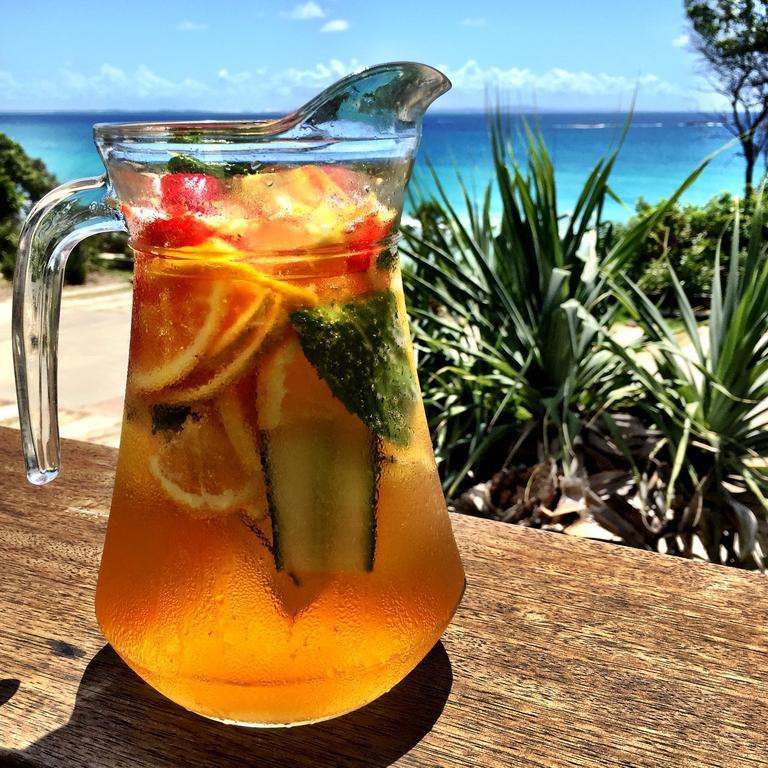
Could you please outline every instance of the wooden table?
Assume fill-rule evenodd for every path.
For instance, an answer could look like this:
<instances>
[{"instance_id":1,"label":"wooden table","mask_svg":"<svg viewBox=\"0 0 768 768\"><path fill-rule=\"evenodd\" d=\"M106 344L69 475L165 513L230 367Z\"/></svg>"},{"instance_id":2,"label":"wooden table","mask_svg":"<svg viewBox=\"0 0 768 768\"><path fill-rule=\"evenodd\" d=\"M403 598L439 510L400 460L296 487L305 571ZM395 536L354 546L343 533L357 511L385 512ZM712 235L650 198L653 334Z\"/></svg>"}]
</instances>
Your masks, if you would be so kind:
<instances>
[{"instance_id":1,"label":"wooden table","mask_svg":"<svg viewBox=\"0 0 768 768\"><path fill-rule=\"evenodd\" d=\"M393 691L360 711L324 724L280 731L255 731L216 724L181 710L153 691L124 666L99 635L92 609L96 573L109 502L116 454L112 449L71 442L64 443L64 475L51 486L35 489L23 479L18 432L0 428L0 765L60 768L269 768L493 766L556 768L569 766L641 768L768 767L768 579L758 575L468 518L453 518L468 575L468 592L451 628L423 663Z\"/></svg>"}]
</instances>

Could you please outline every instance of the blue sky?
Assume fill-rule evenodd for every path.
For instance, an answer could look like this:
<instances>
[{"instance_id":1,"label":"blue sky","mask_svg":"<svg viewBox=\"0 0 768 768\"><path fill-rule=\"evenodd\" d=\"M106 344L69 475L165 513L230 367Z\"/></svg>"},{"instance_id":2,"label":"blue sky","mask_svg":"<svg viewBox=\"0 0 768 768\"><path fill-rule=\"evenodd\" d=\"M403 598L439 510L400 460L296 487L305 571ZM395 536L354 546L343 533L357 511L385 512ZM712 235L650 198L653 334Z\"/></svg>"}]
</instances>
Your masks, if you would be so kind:
<instances>
[{"instance_id":1,"label":"blue sky","mask_svg":"<svg viewBox=\"0 0 768 768\"><path fill-rule=\"evenodd\" d=\"M435 105L443 109L482 108L488 93L499 93L510 106L537 105L541 109L614 110L627 107L637 86L639 110L698 110L718 105L687 42L682 0L532 0L475 0L462 4L444 0L283 0L184 0L68 0L0 0L0 110L189 109L247 112L291 110L341 76L365 65L403 58L439 66L454 82L454 89Z\"/></svg>"}]
</instances>

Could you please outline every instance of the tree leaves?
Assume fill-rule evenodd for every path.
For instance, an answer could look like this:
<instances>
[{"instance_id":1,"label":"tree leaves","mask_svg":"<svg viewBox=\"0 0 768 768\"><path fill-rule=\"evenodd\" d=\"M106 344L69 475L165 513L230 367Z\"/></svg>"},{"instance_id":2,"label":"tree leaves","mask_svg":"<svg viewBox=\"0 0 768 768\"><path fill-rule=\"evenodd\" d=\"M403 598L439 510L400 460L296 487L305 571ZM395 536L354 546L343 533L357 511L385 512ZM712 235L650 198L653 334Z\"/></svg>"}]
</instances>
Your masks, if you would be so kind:
<instances>
[{"instance_id":1,"label":"tree leaves","mask_svg":"<svg viewBox=\"0 0 768 768\"><path fill-rule=\"evenodd\" d=\"M756 160L768 144L768 31L768 9L764 0L685 0L685 7L694 35L693 45L714 73L714 87L727 98L731 108L729 128L739 139L746 162L745 183L747 196L751 193L753 169Z\"/></svg>"}]
</instances>

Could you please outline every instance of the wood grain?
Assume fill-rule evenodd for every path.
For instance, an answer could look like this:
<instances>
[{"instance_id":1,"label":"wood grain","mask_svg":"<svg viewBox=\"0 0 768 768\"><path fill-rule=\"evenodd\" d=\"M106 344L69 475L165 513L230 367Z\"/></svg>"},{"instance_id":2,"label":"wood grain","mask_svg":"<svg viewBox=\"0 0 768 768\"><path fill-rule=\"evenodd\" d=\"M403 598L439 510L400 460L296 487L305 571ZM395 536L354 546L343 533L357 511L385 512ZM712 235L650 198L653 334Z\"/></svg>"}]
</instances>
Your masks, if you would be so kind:
<instances>
[{"instance_id":1,"label":"wood grain","mask_svg":"<svg viewBox=\"0 0 768 768\"><path fill-rule=\"evenodd\" d=\"M169 703L130 672L104 643L93 618L93 595L115 464L114 450L66 441L63 474L51 487L33 488L23 478L18 432L0 429L0 765L55 768L275 767L312 768L360 766L564 768L568 767L691 768L768 766L768 580L757 575L468 518L453 518L468 575L468 592L454 622L430 656L399 687L361 711L323 724L280 731L253 731L210 723Z\"/></svg>"}]
</instances>

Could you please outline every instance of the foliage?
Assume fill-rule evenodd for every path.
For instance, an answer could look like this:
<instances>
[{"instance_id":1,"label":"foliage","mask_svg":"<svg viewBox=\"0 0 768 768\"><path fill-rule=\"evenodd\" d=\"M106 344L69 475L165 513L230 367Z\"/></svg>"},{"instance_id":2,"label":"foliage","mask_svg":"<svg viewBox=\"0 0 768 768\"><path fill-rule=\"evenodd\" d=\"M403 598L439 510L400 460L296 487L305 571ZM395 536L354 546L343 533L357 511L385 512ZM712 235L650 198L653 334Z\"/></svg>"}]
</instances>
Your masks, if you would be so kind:
<instances>
[{"instance_id":1,"label":"foliage","mask_svg":"<svg viewBox=\"0 0 768 768\"><path fill-rule=\"evenodd\" d=\"M675 305L674 292L668 269L671 264L689 300L697 307L705 304L711 288L714 262L713 255L721 240L724 257L721 266L727 267L731 244L731 225L737 200L727 192L712 199L702 206L677 203L667 207L646 240L638 244L635 254L626 267L627 275L658 303L666 307ZM613 236L620 236L626 228L645 218L657 207L641 199L637 204L635 217L626 224L614 225ZM742 204L742 220L749 224L753 205L750 198Z\"/></svg>"},{"instance_id":2,"label":"foliage","mask_svg":"<svg viewBox=\"0 0 768 768\"><path fill-rule=\"evenodd\" d=\"M496 176L479 204L464 191L465 210L455 210L435 177L438 199L424 199L416 212L421 230L406 235L406 281L427 411L447 492L452 496L473 481L491 480L458 498L457 509L553 528L558 520L595 520L631 545L746 567L766 567L768 541L768 221L761 192L742 203L724 194L701 209L676 203L678 196L703 168L697 169L670 200L653 207L641 202L636 217L618 228L603 223L601 213L615 152L609 153L590 175L572 216L557 214L554 179L546 148L537 132L526 131L525 166L516 160L511 143L497 121L491 134ZM628 314L643 335L633 344L615 323L618 311ZM495 190L503 203L500 223L490 220L490 198ZM700 328L689 293L708 313L708 323ZM525 463L513 467L508 458L526 448ZM666 320L659 307L662 299L675 318ZM748 241L742 236L742 221L747 221Z\"/></svg>"},{"instance_id":3,"label":"foliage","mask_svg":"<svg viewBox=\"0 0 768 768\"><path fill-rule=\"evenodd\" d=\"M20 145L0 132L0 221L5 221L20 214L28 203L36 201L57 184L55 177L48 172L42 161L28 157Z\"/></svg>"},{"instance_id":4,"label":"foliage","mask_svg":"<svg viewBox=\"0 0 768 768\"><path fill-rule=\"evenodd\" d=\"M654 206L639 202L637 215L625 225L613 226L601 220L602 203L609 194L608 177L615 153L608 154L587 180L573 216L558 215L554 181L546 149L538 133L526 131L526 164L521 166L497 120L491 135L496 175L480 203L473 203L464 188L465 210L456 211L435 178L439 198L423 200L416 213L421 230L407 235L406 285L415 317L413 323L428 415L435 434L438 459L449 496L476 480L485 480L455 501L458 509L531 525L562 529L576 523L599 524L633 545L732 565L766 568L768 551L768 220L761 190L742 203L725 194L701 208L677 203L678 196L703 168L698 168L670 200ZM628 314L642 335L629 343L626 326L615 323L619 311ZM490 220L490 198L495 190L503 203L500 223ZM532 442L535 448L515 467L508 457ZM693 307L704 308L708 323L700 327ZM666 320L662 306L675 316Z\"/></svg>"},{"instance_id":5,"label":"foliage","mask_svg":"<svg viewBox=\"0 0 768 768\"><path fill-rule=\"evenodd\" d=\"M768 411L768 255L763 234L767 216L761 197L755 203L747 249L741 249L740 218L737 208L731 239L730 263L722 285L720 247L715 249L709 320L705 333L700 333L689 301L673 266L668 267L678 314L683 323L683 332L677 335L639 285L631 281L613 287L624 306L644 332L634 352L615 342L612 346L641 385L640 408L663 435L646 467L635 467L637 500L642 508L651 507L673 551L677 549L690 556L697 536L711 561L763 565L768 543L764 522L768 505L768 435L765 428ZM665 493L649 493L649 475L661 473Z\"/></svg>"},{"instance_id":6,"label":"foliage","mask_svg":"<svg viewBox=\"0 0 768 768\"><path fill-rule=\"evenodd\" d=\"M438 197L421 208L422 234L407 233L405 251L410 264L406 278L427 411L446 491L450 496L472 479L486 477L527 439L534 441L538 454L556 459L566 476L578 458L576 447L585 425L623 396L617 358L602 347L602 328L610 325L618 306L609 296L607 279L619 272L633 256L637 248L700 171L699 167L670 200L609 238L603 236L602 209L611 192L608 183L619 146L602 158L590 173L571 215L564 216L558 211L555 176L542 135L524 123L525 166L517 161L509 130L498 116L492 123L491 138L495 175L480 203L473 201L462 182L466 210L456 210L433 172ZM494 225L489 211L494 184L502 205L501 223Z\"/></svg>"},{"instance_id":7,"label":"foliage","mask_svg":"<svg viewBox=\"0 0 768 768\"><path fill-rule=\"evenodd\" d=\"M81 285L85 283L94 263L101 254L106 253L131 255L127 234L119 232L94 235L78 243L68 258L65 269L65 283L71 285ZM0 222L0 273L5 279L12 280L14 274L20 225L18 221Z\"/></svg>"},{"instance_id":8,"label":"foliage","mask_svg":"<svg viewBox=\"0 0 768 768\"><path fill-rule=\"evenodd\" d=\"M7 279L12 279L15 266L15 259L18 240L19 226L17 220L0 221L0 274Z\"/></svg>"},{"instance_id":9,"label":"foliage","mask_svg":"<svg viewBox=\"0 0 768 768\"><path fill-rule=\"evenodd\" d=\"M88 274L99 256L104 253L132 255L128 246L128 234L121 232L113 232L94 235L89 237L78 244L68 258L65 270L65 281L69 284L84 284Z\"/></svg>"},{"instance_id":10,"label":"foliage","mask_svg":"<svg viewBox=\"0 0 768 768\"><path fill-rule=\"evenodd\" d=\"M33 204L57 184L56 178L48 171L42 161L30 158L18 144L0 132L0 274L7 279L12 279L15 267L18 238L23 219ZM97 254L105 251L121 253L126 251L126 237L120 233L95 236L79 244L69 257L65 271L65 281L72 284L81 284L85 281L89 266Z\"/></svg>"},{"instance_id":11,"label":"foliage","mask_svg":"<svg viewBox=\"0 0 768 768\"><path fill-rule=\"evenodd\" d=\"M12 276L21 219L30 206L56 184L56 180L46 169L42 162L28 157L20 145L0 132L0 270L5 277Z\"/></svg>"},{"instance_id":12,"label":"foliage","mask_svg":"<svg viewBox=\"0 0 768 768\"><path fill-rule=\"evenodd\" d=\"M754 165L768 144L768 12L765 0L685 0L685 11L691 23L694 46L712 71L714 87L727 98L730 106L730 119L728 124L732 132L739 137L746 163L745 182L747 196L751 193Z\"/></svg>"}]
</instances>

